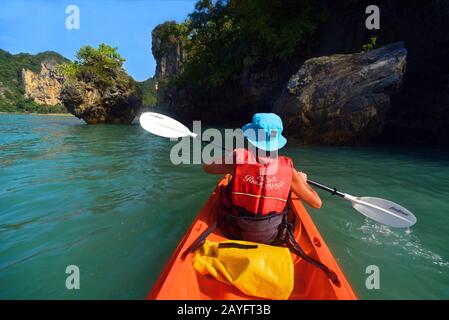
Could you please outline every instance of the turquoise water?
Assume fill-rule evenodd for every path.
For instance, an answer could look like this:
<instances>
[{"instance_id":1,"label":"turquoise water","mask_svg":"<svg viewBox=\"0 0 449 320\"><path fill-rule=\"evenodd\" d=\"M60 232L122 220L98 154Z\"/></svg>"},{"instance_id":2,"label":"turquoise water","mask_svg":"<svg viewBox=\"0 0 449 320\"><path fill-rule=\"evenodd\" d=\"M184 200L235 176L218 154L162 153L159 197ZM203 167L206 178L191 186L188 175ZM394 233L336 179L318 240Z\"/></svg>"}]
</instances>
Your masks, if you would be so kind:
<instances>
[{"instance_id":1,"label":"turquoise water","mask_svg":"<svg viewBox=\"0 0 449 320\"><path fill-rule=\"evenodd\" d=\"M72 117L65 117L1 114L0 119L0 299L47 299L51 298L74 299L144 299L169 256L214 187L219 177L205 175L198 165L172 165L169 160L169 149L175 143L147 134L138 125L126 126L105 125L89 126ZM449 298L449 158L448 153L435 149L361 148L287 147L284 152L292 156L298 168L308 173L310 178L335 186L348 193L384 197L400 203L415 213L419 223L409 231L390 229L365 219L342 200L320 192L324 205L321 210L309 210L327 243L332 250L360 298L377 299L434 299ZM81 271L80 290L67 290L65 286L67 265L77 265ZM377 265L380 269L380 290L367 290L365 286L367 265Z\"/></svg>"}]
</instances>

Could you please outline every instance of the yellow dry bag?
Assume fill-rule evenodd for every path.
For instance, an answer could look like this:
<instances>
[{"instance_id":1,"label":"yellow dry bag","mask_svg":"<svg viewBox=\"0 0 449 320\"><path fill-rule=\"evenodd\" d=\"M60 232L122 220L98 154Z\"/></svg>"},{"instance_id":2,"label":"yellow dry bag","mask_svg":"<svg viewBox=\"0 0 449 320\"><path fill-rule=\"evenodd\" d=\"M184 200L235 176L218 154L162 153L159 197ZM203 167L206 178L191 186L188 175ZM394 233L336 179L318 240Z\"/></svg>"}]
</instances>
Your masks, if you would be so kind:
<instances>
[{"instance_id":1,"label":"yellow dry bag","mask_svg":"<svg viewBox=\"0 0 449 320\"><path fill-rule=\"evenodd\" d=\"M288 299L293 289L294 283L294 271L293 264L289 248L273 246L250 242L229 240L218 243L205 240L204 244L200 248L196 250L193 260L193 266L199 273L205 275L209 274L221 281L235 286L245 294L262 298L275 299Z\"/></svg>"}]
</instances>

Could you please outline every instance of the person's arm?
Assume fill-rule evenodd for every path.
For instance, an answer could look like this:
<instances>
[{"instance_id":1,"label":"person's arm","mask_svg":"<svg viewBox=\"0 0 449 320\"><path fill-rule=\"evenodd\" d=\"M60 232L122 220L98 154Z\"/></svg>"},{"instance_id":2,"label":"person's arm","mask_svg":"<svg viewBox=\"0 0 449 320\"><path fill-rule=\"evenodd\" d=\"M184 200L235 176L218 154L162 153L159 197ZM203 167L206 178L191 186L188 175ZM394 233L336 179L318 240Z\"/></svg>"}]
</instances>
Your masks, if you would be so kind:
<instances>
[{"instance_id":1,"label":"person's arm","mask_svg":"<svg viewBox=\"0 0 449 320\"><path fill-rule=\"evenodd\" d=\"M292 183L291 188L292 192L300 198L310 206L314 208L320 208L322 204L321 200L318 194L308 185L307 180L307 176L302 173L298 173L296 169L293 167Z\"/></svg>"}]
</instances>

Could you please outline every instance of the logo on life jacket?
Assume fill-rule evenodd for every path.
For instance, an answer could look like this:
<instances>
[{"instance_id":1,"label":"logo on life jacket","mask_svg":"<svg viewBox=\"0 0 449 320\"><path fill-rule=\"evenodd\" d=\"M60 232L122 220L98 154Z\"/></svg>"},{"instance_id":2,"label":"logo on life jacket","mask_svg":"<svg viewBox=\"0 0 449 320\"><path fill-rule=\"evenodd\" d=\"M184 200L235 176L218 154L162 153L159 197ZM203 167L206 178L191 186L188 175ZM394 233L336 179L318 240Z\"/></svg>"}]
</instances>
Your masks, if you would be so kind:
<instances>
[{"instance_id":1,"label":"logo on life jacket","mask_svg":"<svg viewBox=\"0 0 449 320\"><path fill-rule=\"evenodd\" d=\"M274 190L278 190L282 188L285 184L285 182L281 180L280 182L275 176L271 177L263 176L258 176L246 175L243 180L245 182L256 185L262 188L263 189Z\"/></svg>"}]
</instances>

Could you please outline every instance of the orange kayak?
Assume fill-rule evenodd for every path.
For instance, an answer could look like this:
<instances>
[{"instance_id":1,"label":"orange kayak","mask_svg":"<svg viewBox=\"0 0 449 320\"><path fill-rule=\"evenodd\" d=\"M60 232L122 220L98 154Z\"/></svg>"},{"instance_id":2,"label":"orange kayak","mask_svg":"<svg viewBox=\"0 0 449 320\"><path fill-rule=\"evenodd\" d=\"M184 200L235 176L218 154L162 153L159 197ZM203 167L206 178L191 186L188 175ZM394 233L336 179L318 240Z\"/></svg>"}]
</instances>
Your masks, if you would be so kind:
<instances>
[{"instance_id":1,"label":"orange kayak","mask_svg":"<svg viewBox=\"0 0 449 320\"><path fill-rule=\"evenodd\" d=\"M147 299L170 300L247 300L256 298L244 294L233 286L220 282L212 277L198 274L194 269L192 263L193 252L182 258L182 254L198 237L207 227L215 222L215 215L220 204L220 197L221 187L228 185L231 176L225 176L220 182L170 258L147 298ZM323 271L312 265L294 254L291 255L294 263L295 280L293 291L289 299L298 300L310 299L317 300L325 299L338 300L350 300L357 299L355 294L344 274L321 236L307 211L299 199L292 196L290 207L297 216L298 220L295 232L295 238L302 248L307 254L323 263L336 273L339 279L338 287L332 283ZM209 240L216 242L226 240L217 228L213 233L208 236Z\"/></svg>"}]
</instances>

